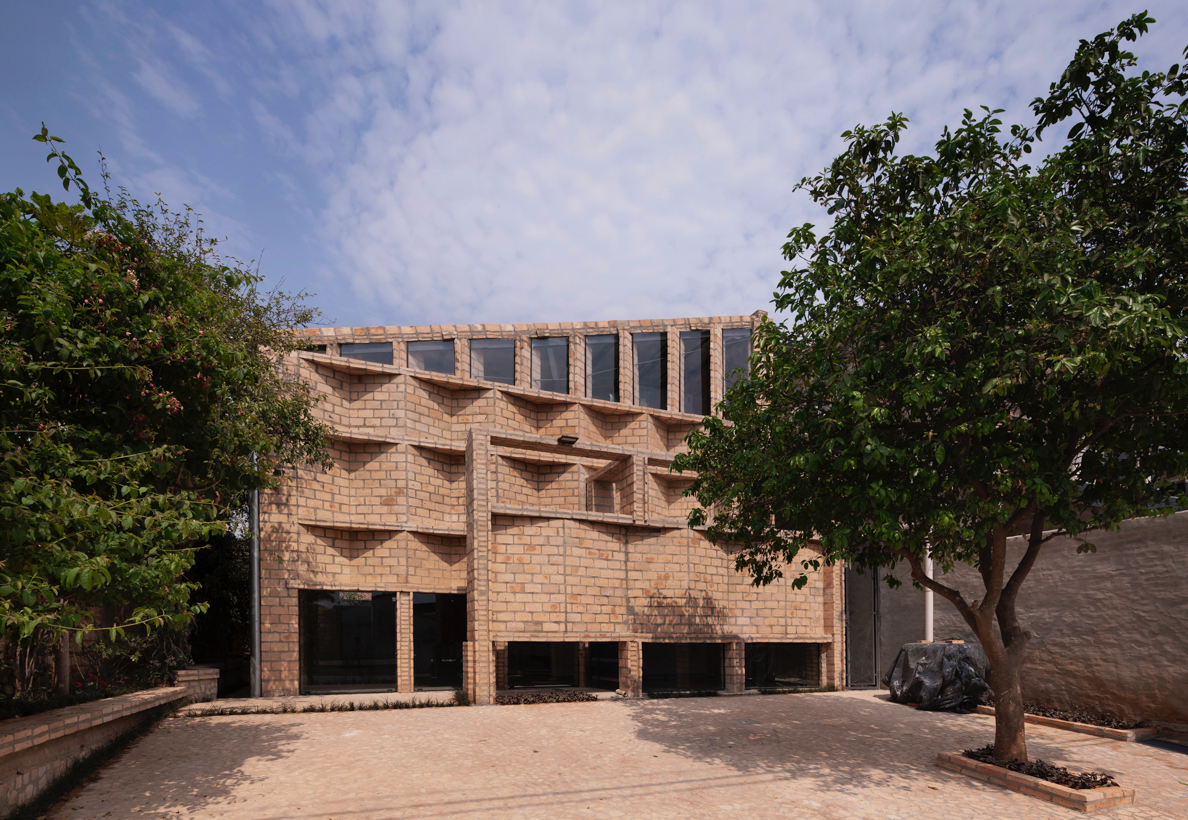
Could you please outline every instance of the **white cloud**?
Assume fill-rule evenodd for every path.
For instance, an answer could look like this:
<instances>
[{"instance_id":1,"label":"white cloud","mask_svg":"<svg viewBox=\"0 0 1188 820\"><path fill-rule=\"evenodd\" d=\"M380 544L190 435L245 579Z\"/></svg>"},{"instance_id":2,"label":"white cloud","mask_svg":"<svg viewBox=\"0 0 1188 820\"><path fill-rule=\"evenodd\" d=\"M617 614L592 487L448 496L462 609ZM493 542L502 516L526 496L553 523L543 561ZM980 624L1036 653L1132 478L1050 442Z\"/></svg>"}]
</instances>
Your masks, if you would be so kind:
<instances>
[{"instance_id":1,"label":"white cloud","mask_svg":"<svg viewBox=\"0 0 1188 820\"><path fill-rule=\"evenodd\" d=\"M172 18L99 8L125 26L137 83L177 118L216 130L212 95L243 113L225 129L267 148L276 164L262 172L275 191L247 191L227 168L161 175L163 185L223 208L240 199L239 222L225 222L253 237L250 208L293 209L292 224L307 224L309 202L320 208L321 244L329 269L285 271L296 286L338 294L337 320L352 324L535 321L745 313L767 306L781 270L780 246L792 225L823 219L794 183L819 170L842 148L841 131L903 111L912 119L904 149L927 152L944 126L981 104L1007 108L1007 122L1029 119L1027 103L1059 75L1079 39L1107 29L1132 12L1118 0L1083 4L1014 0L920 3L877 0L713 3L694 0L633 4L491 2L416 3L275 0L265 11L227 6L222 40ZM1160 24L1136 46L1162 68L1179 56L1188 13L1178 2L1158 0ZM136 134L147 115L131 109L127 89L95 79L131 152L147 153Z\"/></svg>"}]
</instances>

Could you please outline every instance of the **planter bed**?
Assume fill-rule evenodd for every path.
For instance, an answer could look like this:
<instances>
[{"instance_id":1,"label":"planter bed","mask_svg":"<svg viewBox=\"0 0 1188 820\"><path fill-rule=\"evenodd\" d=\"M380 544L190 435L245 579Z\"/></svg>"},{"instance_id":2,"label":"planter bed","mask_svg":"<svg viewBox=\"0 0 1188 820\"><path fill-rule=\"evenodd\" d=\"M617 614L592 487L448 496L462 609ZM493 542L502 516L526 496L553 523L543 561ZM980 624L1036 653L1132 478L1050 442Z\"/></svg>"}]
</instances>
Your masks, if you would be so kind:
<instances>
[{"instance_id":1,"label":"planter bed","mask_svg":"<svg viewBox=\"0 0 1188 820\"><path fill-rule=\"evenodd\" d=\"M1078 790L1012 771L1003 767L974 760L959 753L943 752L938 755L935 765L939 767L1067 808L1090 813L1114 808L1135 802L1135 790L1119 786Z\"/></svg>"},{"instance_id":2,"label":"planter bed","mask_svg":"<svg viewBox=\"0 0 1188 820\"><path fill-rule=\"evenodd\" d=\"M1029 714L1025 714L1025 721L1029 723L1127 742L1147 740L1156 736L1158 729L1147 727L1128 729L1117 729L1069 721ZM995 712L994 706L978 706L977 713L994 716Z\"/></svg>"}]
</instances>

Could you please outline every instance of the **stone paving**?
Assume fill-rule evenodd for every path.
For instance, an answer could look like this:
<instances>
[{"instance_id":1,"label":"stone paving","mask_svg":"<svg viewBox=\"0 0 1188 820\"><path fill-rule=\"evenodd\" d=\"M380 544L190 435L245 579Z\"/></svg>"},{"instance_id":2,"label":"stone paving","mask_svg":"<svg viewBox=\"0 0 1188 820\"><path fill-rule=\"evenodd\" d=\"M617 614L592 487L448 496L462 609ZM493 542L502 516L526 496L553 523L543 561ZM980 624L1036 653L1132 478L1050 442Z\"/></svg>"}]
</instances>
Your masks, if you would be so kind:
<instances>
[{"instance_id":1,"label":"stone paving","mask_svg":"<svg viewBox=\"0 0 1188 820\"><path fill-rule=\"evenodd\" d=\"M1072 818L1074 812L935 768L936 752L985 745L993 736L992 717L925 713L885 701L886 693L837 693L311 714L187 717L169 719L118 757L100 776L50 813L52 820L118 818L239 818L254 820L354 820L454 818L840 818L851 819ZM1138 791L1138 803L1096 817L1188 820L1188 754L1039 727L1028 727L1030 754L1077 768L1105 770Z\"/></svg>"}]
</instances>

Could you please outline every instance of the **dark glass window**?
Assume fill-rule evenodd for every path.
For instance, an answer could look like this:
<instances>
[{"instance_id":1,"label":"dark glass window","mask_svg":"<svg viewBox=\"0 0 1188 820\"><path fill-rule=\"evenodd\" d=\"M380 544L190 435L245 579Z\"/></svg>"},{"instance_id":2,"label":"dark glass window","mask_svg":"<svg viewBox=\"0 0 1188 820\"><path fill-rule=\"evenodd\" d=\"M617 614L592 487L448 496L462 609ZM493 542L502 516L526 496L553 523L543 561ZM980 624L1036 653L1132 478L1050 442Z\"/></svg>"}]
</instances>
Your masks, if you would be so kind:
<instances>
[{"instance_id":1,"label":"dark glass window","mask_svg":"<svg viewBox=\"0 0 1188 820\"><path fill-rule=\"evenodd\" d=\"M472 339L470 343L471 359L471 377L504 384L515 384L515 339Z\"/></svg>"},{"instance_id":2,"label":"dark glass window","mask_svg":"<svg viewBox=\"0 0 1188 820\"><path fill-rule=\"evenodd\" d=\"M319 345L312 345L309 349L310 352L319 353L324 354L328 352L328 346L324 344Z\"/></svg>"},{"instance_id":3,"label":"dark glass window","mask_svg":"<svg viewBox=\"0 0 1188 820\"><path fill-rule=\"evenodd\" d=\"M589 687L607 690L616 690L620 687L619 671L618 642L592 642L587 645L587 683Z\"/></svg>"},{"instance_id":4,"label":"dark glass window","mask_svg":"<svg viewBox=\"0 0 1188 820\"><path fill-rule=\"evenodd\" d=\"M645 691L681 690L716 691L723 689L724 674L722 645L715 643L655 643L647 642L642 645L643 653L642 686Z\"/></svg>"},{"instance_id":5,"label":"dark glass window","mask_svg":"<svg viewBox=\"0 0 1188 820\"><path fill-rule=\"evenodd\" d=\"M340 345L340 352L343 357L389 365L393 364L393 353L392 342L384 343L345 343Z\"/></svg>"},{"instance_id":6,"label":"dark glass window","mask_svg":"<svg viewBox=\"0 0 1188 820\"><path fill-rule=\"evenodd\" d=\"M816 644L772 643L746 643L745 648L745 685L749 688L774 688L815 687L819 685L816 659L820 652Z\"/></svg>"},{"instance_id":7,"label":"dark glass window","mask_svg":"<svg viewBox=\"0 0 1188 820\"><path fill-rule=\"evenodd\" d=\"M750 354L751 330L747 328L723 329L723 358L724 392L730 388L737 380L747 378L749 371L749 365L748 361Z\"/></svg>"},{"instance_id":8,"label":"dark glass window","mask_svg":"<svg viewBox=\"0 0 1188 820\"><path fill-rule=\"evenodd\" d=\"M560 393L569 393L568 372L568 339L564 337L552 337L531 339L532 363L532 387L539 390Z\"/></svg>"},{"instance_id":9,"label":"dark glass window","mask_svg":"<svg viewBox=\"0 0 1188 820\"><path fill-rule=\"evenodd\" d=\"M307 693L345 691L391 691L397 686L395 593L301 590L299 594L300 670L301 691Z\"/></svg>"},{"instance_id":10,"label":"dark glass window","mask_svg":"<svg viewBox=\"0 0 1188 820\"><path fill-rule=\"evenodd\" d=\"M636 404L646 407L658 409L666 409L667 390L667 343L666 334L661 332L633 334L636 376Z\"/></svg>"},{"instance_id":11,"label":"dark glass window","mask_svg":"<svg viewBox=\"0 0 1188 820\"><path fill-rule=\"evenodd\" d=\"M549 642L508 642L508 683L511 688L531 686L572 686L576 684L577 675L575 643Z\"/></svg>"},{"instance_id":12,"label":"dark glass window","mask_svg":"<svg viewBox=\"0 0 1188 820\"><path fill-rule=\"evenodd\" d=\"M703 415L710 413L710 331L696 331L681 331L680 338L682 353L682 412Z\"/></svg>"},{"instance_id":13,"label":"dark glass window","mask_svg":"<svg viewBox=\"0 0 1188 820\"><path fill-rule=\"evenodd\" d=\"M462 594L413 593L414 685L415 689L456 688L462 686L462 652L467 633L466 596Z\"/></svg>"},{"instance_id":14,"label":"dark glass window","mask_svg":"<svg viewBox=\"0 0 1188 820\"><path fill-rule=\"evenodd\" d=\"M613 401L618 401L619 360L618 353L618 337L613 335L586 336L587 360L587 394L589 398Z\"/></svg>"},{"instance_id":15,"label":"dark glass window","mask_svg":"<svg viewBox=\"0 0 1188 820\"><path fill-rule=\"evenodd\" d=\"M450 375L455 374L454 343L452 339L441 341L424 341L408 342L408 368Z\"/></svg>"}]
</instances>

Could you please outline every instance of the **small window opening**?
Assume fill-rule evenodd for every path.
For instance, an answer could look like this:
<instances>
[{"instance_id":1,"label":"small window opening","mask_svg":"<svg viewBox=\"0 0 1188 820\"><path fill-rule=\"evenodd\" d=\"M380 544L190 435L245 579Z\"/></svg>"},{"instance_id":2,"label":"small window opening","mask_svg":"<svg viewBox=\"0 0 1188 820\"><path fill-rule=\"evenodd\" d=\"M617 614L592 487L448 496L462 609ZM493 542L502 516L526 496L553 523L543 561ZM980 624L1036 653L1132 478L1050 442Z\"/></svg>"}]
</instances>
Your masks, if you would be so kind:
<instances>
[{"instance_id":1,"label":"small window opening","mask_svg":"<svg viewBox=\"0 0 1188 820\"><path fill-rule=\"evenodd\" d=\"M665 333L653 332L633 334L636 376L636 403L642 406L657 409L666 409L667 389L667 341Z\"/></svg>"},{"instance_id":2,"label":"small window opening","mask_svg":"<svg viewBox=\"0 0 1188 820\"><path fill-rule=\"evenodd\" d=\"M740 380L748 378L749 372L749 358L751 351L751 330L747 328L723 329L723 358L724 392L729 390L731 386Z\"/></svg>"},{"instance_id":3,"label":"small window opening","mask_svg":"<svg viewBox=\"0 0 1188 820\"><path fill-rule=\"evenodd\" d=\"M393 364L393 350L391 341L383 343L344 343L340 345L340 352L343 357L375 363L390 365Z\"/></svg>"},{"instance_id":4,"label":"small window opening","mask_svg":"<svg viewBox=\"0 0 1188 820\"><path fill-rule=\"evenodd\" d=\"M453 340L443 340L441 341L417 341L408 343L408 367L412 369L451 375L455 374L454 344Z\"/></svg>"},{"instance_id":5,"label":"small window opening","mask_svg":"<svg viewBox=\"0 0 1188 820\"><path fill-rule=\"evenodd\" d=\"M619 361L618 350L618 337L613 335L586 336L587 364L587 394L589 398L618 402Z\"/></svg>"},{"instance_id":6,"label":"small window opening","mask_svg":"<svg viewBox=\"0 0 1188 820\"><path fill-rule=\"evenodd\" d=\"M703 415L710 413L710 334L708 330L682 331L680 337L682 352L682 412Z\"/></svg>"},{"instance_id":7,"label":"small window opening","mask_svg":"<svg viewBox=\"0 0 1188 820\"><path fill-rule=\"evenodd\" d=\"M471 361L471 377L498 383L515 384L515 339L472 339L470 343Z\"/></svg>"},{"instance_id":8,"label":"small window opening","mask_svg":"<svg viewBox=\"0 0 1188 820\"><path fill-rule=\"evenodd\" d=\"M535 338L531 340L532 366L532 388L539 390L560 393L569 393L568 370L568 337L552 337L550 338Z\"/></svg>"}]
</instances>

